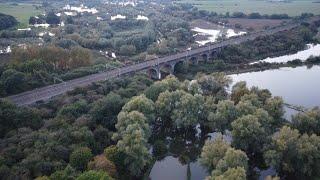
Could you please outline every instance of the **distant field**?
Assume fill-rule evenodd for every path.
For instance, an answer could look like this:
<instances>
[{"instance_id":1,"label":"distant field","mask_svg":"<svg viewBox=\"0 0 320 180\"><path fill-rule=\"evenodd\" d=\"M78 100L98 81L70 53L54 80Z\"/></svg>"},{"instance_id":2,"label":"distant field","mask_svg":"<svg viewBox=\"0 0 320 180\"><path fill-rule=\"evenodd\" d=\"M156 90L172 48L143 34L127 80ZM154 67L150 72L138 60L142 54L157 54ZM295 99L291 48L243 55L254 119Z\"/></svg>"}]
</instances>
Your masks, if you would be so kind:
<instances>
[{"instance_id":1,"label":"distant field","mask_svg":"<svg viewBox=\"0 0 320 180\"><path fill-rule=\"evenodd\" d=\"M8 14L13 16L20 22L22 26L26 26L28 23L30 15L31 16L38 15L42 13L41 11L36 9L33 5L34 4L21 4L15 5L8 3L0 3L0 12L6 14Z\"/></svg>"},{"instance_id":2,"label":"distant field","mask_svg":"<svg viewBox=\"0 0 320 180\"><path fill-rule=\"evenodd\" d=\"M261 14L272 14L276 13L277 14L285 13L291 16L295 16L305 12L317 14L320 14L320 3L314 3L319 1L317 0L304 0L294 1L286 3L282 2L269 2L266 0L181 0L177 2L185 3L189 3L194 5L200 9L212 11L219 13L223 13L230 12L230 13L237 12L243 12L247 13L258 12Z\"/></svg>"}]
</instances>

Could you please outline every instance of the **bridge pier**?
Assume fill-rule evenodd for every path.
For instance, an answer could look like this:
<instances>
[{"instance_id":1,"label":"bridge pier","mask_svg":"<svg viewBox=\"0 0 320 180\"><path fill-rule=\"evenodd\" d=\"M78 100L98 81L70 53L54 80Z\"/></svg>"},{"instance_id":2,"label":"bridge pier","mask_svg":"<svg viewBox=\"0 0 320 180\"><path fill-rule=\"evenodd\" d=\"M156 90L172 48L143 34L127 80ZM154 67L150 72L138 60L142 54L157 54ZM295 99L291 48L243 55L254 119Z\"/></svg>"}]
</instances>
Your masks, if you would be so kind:
<instances>
[{"instance_id":1,"label":"bridge pier","mask_svg":"<svg viewBox=\"0 0 320 180\"><path fill-rule=\"evenodd\" d=\"M176 62L170 62L165 64L165 68L168 70L169 74L173 75L172 74L174 73L174 69L176 64Z\"/></svg>"},{"instance_id":2,"label":"bridge pier","mask_svg":"<svg viewBox=\"0 0 320 180\"><path fill-rule=\"evenodd\" d=\"M200 62L199 61L197 57L191 57L189 61L192 63L190 64L196 65Z\"/></svg>"},{"instance_id":3,"label":"bridge pier","mask_svg":"<svg viewBox=\"0 0 320 180\"><path fill-rule=\"evenodd\" d=\"M158 64L157 66L151 67L148 71L149 76L150 78L160 80L161 78L161 74L160 67Z\"/></svg>"}]
</instances>

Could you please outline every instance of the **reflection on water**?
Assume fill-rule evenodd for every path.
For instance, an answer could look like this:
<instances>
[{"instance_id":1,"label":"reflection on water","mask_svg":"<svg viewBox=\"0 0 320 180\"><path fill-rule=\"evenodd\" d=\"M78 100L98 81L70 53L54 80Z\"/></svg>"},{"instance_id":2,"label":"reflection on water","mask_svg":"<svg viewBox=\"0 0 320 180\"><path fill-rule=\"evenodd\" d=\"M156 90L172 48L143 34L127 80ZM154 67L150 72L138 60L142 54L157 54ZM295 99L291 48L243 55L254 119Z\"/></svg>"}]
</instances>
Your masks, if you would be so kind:
<instances>
[{"instance_id":1,"label":"reflection on water","mask_svg":"<svg viewBox=\"0 0 320 180\"><path fill-rule=\"evenodd\" d=\"M256 72L246 73L235 75L230 75L233 79L234 83L241 81L246 81L249 87L256 86L260 88L264 88L269 89L274 96L279 96L283 97L284 101L287 103L295 105L304 106L308 108L311 108L315 106L320 106L320 95L319 91L320 87L320 81L318 80L320 73L320 66L313 66L312 68L308 68L305 66L302 67L290 68L291 67L282 68L274 70L269 70L260 72ZM295 111L289 110L287 113L287 117Z\"/></svg>"},{"instance_id":2,"label":"reflection on water","mask_svg":"<svg viewBox=\"0 0 320 180\"><path fill-rule=\"evenodd\" d=\"M207 174L206 170L202 167L200 165L197 161L189 164L190 165L186 164L184 165L179 162L179 159L172 156L168 156L161 161L157 161L154 165L151 171L150 176L152 180L184 180L188 178L188 173L191 180L195 180L204 179L207 175ZM188 167L189 169L189 174L188 171Z\"/></svg>"},{"instance_id":3,"label":"reflection on water","mask_svg":"<svg viewBox=\"0 0 320 180\"><path fill-rule=\"evenodd\" d=\"M298 59L302 61L308 60L307 59L311 56L320 56L320 44L315 45L313 44L306 44L307 48L304 50L298 52L294 54L287 55L276 57L271 58L269 57L265 59L257 61L249 64L253 64L261 62L276 63L286 63L286 62Z\"/></svg>"}]
</instances>

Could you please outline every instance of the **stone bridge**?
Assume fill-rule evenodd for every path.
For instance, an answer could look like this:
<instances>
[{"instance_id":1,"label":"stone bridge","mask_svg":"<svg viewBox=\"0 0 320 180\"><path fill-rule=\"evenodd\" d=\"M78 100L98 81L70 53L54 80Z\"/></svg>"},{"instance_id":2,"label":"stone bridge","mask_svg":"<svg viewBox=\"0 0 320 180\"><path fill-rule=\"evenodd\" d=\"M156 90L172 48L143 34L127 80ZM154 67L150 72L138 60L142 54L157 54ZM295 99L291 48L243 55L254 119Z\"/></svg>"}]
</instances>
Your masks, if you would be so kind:
<instances>
[{"instance_id":1,"label":"stone bridge","mask_svg":"<svg viewBox=\"0 0 320 180\"><path fill-rule=\"evenodd\" d=\"M200 62L204 62L205 63L209 61L209 60L213 60L222 49L222 47L212 49L210 44L208 46L207 50L204 51L196 54L194 53L189 55L189 51L186 51L186 56L171 60L171 61L164 62L160 63L159 61L153 66L149 67L147 70L148 76L154 79L159 79L163 78L162 73L170 74L174 74L175 70L177 64L184 64L188 65L191 64L196 65Z\"/></svg>"}]
</instances>

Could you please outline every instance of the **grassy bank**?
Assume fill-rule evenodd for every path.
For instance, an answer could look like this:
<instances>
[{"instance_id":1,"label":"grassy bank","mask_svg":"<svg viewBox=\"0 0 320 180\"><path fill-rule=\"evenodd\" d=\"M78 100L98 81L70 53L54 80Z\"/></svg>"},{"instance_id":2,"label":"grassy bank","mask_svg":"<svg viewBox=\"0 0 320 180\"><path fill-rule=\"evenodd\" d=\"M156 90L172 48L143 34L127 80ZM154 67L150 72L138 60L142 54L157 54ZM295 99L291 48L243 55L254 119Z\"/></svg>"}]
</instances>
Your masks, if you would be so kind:
<instances>
[{"instance_id":1,"label":"grassy bank","mask_svg":"<svg viewBox=\"0 0 320 180\"><path fill-rule=\"evenodd\" d=\"M33 16L38 15L42 13L42 11L36 8L36 4L21 3L17 4L13 3L0 3L0 12L6 14L14 16L19 22L20 22L19 27L26 27L28 24L30 16Z\"/></svg>"}]
</instances>

